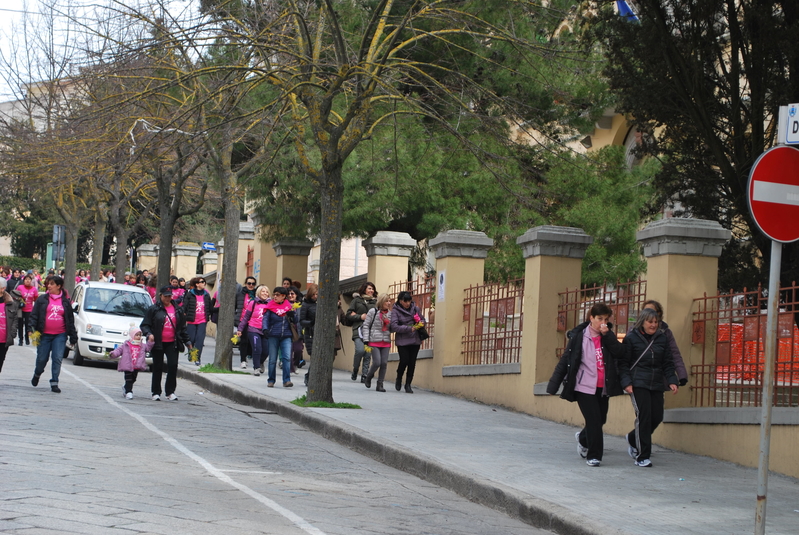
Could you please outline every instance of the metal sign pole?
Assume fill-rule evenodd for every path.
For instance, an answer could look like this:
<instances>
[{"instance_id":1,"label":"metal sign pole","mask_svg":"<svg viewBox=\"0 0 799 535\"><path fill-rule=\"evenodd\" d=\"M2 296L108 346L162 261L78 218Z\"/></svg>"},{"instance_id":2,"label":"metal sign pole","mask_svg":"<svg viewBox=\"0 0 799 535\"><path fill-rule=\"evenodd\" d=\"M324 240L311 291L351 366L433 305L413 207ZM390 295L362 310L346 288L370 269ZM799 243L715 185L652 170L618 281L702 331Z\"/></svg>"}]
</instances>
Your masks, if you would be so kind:
<instances>
[{"instance_id":1,"label":"metal sign pole","mask_svg":"<svg viewBox=\"0 0 799 535\"><path fill-rule=\"evenodd\" d=\"M763 374L763 386L758 478L755 535L765 535L765 529L768 477L773 397L774 390L775 362L777 347L777 332L779 309L779 291L780 269L782 250L782 243L772 239L768 297L767 324L765 346L765 368Z\"/></svg>"}]
</instances>

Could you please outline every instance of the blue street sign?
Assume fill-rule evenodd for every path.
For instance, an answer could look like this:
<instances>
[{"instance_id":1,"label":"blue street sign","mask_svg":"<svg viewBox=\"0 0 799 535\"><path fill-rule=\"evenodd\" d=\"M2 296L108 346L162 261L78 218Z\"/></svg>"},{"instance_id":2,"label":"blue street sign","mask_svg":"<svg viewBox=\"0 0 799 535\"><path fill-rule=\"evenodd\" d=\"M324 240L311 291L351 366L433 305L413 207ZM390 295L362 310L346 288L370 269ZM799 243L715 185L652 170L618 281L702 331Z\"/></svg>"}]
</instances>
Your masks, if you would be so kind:
<instances>
[{"instance_id":1,"label":"blue street sign","mask_svg":"<svg viewBox=\"0 0 799 535\"><path fill-rule=\"evenodd\" d=\"M208 251L216 251L215 243L211 242L203 242L202 245L202 249Z\"/></svg>"}]
</instances>

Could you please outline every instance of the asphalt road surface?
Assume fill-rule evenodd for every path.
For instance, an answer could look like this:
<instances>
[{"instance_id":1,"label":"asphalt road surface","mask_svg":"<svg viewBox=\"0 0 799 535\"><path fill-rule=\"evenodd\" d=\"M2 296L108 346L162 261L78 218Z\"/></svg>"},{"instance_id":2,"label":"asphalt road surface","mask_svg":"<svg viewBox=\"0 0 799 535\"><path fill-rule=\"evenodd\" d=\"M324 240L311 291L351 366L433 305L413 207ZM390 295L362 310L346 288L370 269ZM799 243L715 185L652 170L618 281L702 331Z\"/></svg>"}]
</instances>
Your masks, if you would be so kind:
<instances>
[{"instance_id":1,"label":"asphalt road surface","mask_svg":"<svg viewBox=\"0 0 799 535\"><path fill-rule=\"evenodd\" d=\"M7 533L68 533L259 534L492 534L548 534L407 474L385 466L324 439L272 413L239 405L205 392L193 384L178 379L179 402L150 401L150 373L140 373L132 401L123 399L122 374L107 365L74 366L65 360L60 379L61 395L49 390L49 365L37 389L30 384L34 363L33 348L11 347L0 377L0 531Z\"/></svg>"}]
</instances>

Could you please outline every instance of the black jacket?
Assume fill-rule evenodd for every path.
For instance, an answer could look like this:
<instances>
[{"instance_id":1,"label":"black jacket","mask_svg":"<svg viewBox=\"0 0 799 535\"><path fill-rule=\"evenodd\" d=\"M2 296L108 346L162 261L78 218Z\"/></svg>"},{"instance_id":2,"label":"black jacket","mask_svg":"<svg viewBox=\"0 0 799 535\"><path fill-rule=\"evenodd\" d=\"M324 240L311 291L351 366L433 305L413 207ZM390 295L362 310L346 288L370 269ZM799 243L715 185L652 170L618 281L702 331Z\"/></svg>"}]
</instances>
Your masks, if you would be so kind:
<instances>
[{"instance_id":1,"label":"black jacket","mask_svg":"<svg viewBox=\"0 0 799 535\"><path fill-rule=\"evenodd\" d=\"M48 304L51 295L48 291L38 297L35 302L29 318L29 326L31 330L44 333L45 323ZM70 343L73 344L77 343L77 334L75 326L73 309L65 291L61 293L61 301L64 308L64 315L66 331Z\"/></svg>"},{"instance_id":2,"label":"black jacket","mask_svg":"<svg viewBox=\"0 0 799 535\"><path fill-rule=\"evenodd\" d=\"M301 327L306 349L309 355L311 354L315 327L317 306L317 301L311 301L305 298L299 311L299 323Z\"/></svg>"},{"instance_id":3,"label":"black jacket","mask_svg":"<svg viewBox=\"0 0 799 535\"><path fill-rule=\"evenodd\" d=\"M563 390L560 397L569 401L575 401L574 390L576 383L576 376L582 361L582 349L583 333L590 323L586 321L573 329L568 334L569 342L555 369L547 387L547 393L554 395L558 392L559 387L563 382ZM616 334L611 330L602 336L601 342L605 363L605 396L616 396L623 393L617 369L617 361L622 352L622 344L618 342Z\"/></svg>"},{"instance_id":4,"label":"black jacket","mask_svg":"<svg viewBox=\"0 0 799 535\"><path fill-rule=\"evenodd\" d=\"M352 329L352 339L354 340L359 337L359 329L363 323L364 319L361 319L361 315L365 314L376 306L376 297L368 298L361 297L358 293L353 293L354 298L349 307L346 314L347 318L351 321Z\"/></svg>"},{"instance_id":5,"label":"black jacket","mask_svg":"<svg viewBox=\"0 0 799 535\"><path fill-rule=\"evenodd\" d=\"M160 300L148 309L140 325L142 332L142 336L146 339L151 333L154 338L154 345L152 349L163 350L162 339L162 335L165 322L168 321L166 311L163 304ZM175 327L176 341L181 341L184 345L188 343L189 339L188 333L186 327L186 316L182 308L173 304L175 311L176 323Z\"/></svg>"},{"instance_id":6,"label":"black jacket","mask_svg":"<svg viewBox=\"0 0 799 535\"><path fill-rule=\"evenodd\" d=\"M186 322L192 322L195 320L197 297L192 290L187 290L186 294L184 295L183 302L181 306L185 314ZM212 310L212 305L211 298L207 291L204 291L203 297L205 305L205 311L206 321L210 321Z\"/></svg>"},{"instance_id":7,"label":"black jacket","mask_svg":"<svg viewBox=\"0 0 799 535\"><path fill-rule=\"evenodd\" d=\"M678 385L678 380L667 336L661 328L650 337L638 329L632 329L626 336L622 345L624 350L618 362L618 369L622 387L625 388L631 384L634 388L642 388L654 391L662 391L669 390L668 384ZM653 345L648 346L651 340Z\"/></svg>"}]
</instances>

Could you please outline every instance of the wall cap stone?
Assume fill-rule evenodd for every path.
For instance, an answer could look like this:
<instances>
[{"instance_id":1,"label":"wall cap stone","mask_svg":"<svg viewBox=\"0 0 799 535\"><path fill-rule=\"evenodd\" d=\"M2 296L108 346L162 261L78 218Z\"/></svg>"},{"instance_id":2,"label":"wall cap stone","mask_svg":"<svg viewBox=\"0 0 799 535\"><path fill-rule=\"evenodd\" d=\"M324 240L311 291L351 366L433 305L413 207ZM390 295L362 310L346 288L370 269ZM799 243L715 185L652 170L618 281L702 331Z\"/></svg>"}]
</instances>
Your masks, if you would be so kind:
<instances>
[{"instance_id":1,"label":"wall cap stone","mask_svg":"<svg viewBox=\"0 0 799 535\"><path fill-rule=\"evenodd\" d=\"M520 363L508 363L506 364L472 365L460 365L446 366L442 367L442 377L473 376L488 375L521 374L521 368Z\"/></svg>"},{"instance_id":2,"label":"wall cap stone","mask_svg":"<svg viewBox=\"0 0 799 535\"><path fill-rule=\"evenodd\" d=\"M188 243L183 242L173 245L172 250L172 256L191 256L196 257L202 249L198 244L194 243Z\"/></svg>"},{"instance_id":3,"label":"wall cap stone","mask_svg":"<svg viewBox=\"0 0 799 535\"><path fill-rule=\"evenodd\" d=\"M538 256L554 256L580 259L584 258L586 250L595 240L580 228L545 225L530 229L517 239L516 243L522 247L523 255L525 259Z\"/></svg>"},{"instance_id":4,"label":"wall cap stone","mask_svg":"<svg viewBox=\"0 0 799 535\"><path fill-rule=\"evenodd\" d=\"M410 257L411 251L417 246L417 242L408 234L403 232L385 231L378 231L374 236L363 241L362 244L366 251L367 257L378 256L387 256Z\"/></svg>"},{"instance_id":5,"label":"wall cap stone","mask_svg":"<svg viewBox=\"0 0 799 535\"><path fill-rule=\"evenodd\" d=\"M137 253L139 256L156 257L158 256L159 246L154 244L146 244L140 245L137 249Z\"/></svg>"},{"instance_id":6,"label":"wall cap stone","mask_svg":"<svg viewBox=\"0 0 799 535\"><path fill-rule=\"evenodd\" d=\"M253 222L248 221L240 222L239 235L239 240L255 240L255 226Z\"/></svg>"},{"instance_id":7,"label":"wall cap stone","mask_svg":"<svg viewBox=\"0 0 799 535\"><path fill-rule=\"evenodd\" d=\"M762 414L760 407L713 407L711 408L685 408L671 409L664 411L664 423L699 424L742 425L760 425ZM792 407L773 407L772 412L772 425L789 425L794 426L799 425L799 411Z\"/></svg>"},{"instance_id":8,"label":"wall cap stone","mask_svg":"<svg viewBox=\"0 0 799 535\"><path fill-rule=\"evenodd\" d=\"M282 239L272 244L272 247L275 251L276 256L290 255L303 256L309 256L310 252L313 247L313 242L306 239Z\"/></svg>"},{"instance_id":9,"label":"wall cap stone","mask_svg":"<svg viewBox=\"0 0 799 535\"><path fill-rule=\"evenodd\" d=\"M483 232L460 230L450 230L440 233L434 238L430 240L429 244L435 255L435 259L450 257L468 257L482 259L486 258L488 250L494 245L494 240L490 238Z\"/></svg>"},{"instance_id":10,"label":"wall cap stone","mask_svg":"<svg viewBox=\"0 0 799 535\"><path fill-rule=\"evenodd\" d=\"M218 254L211 252L207 252L201 257L201 261L203 265L212 264L217 264L218 262Z\"/></svg>"},{"instance_id":11,"label":"wall cap stone","mask_svg":"<svg viewBox=\"0 0 799 535\"><path fill-rule=\"evenodd\" d=\"M685 218L666 218L649 224L642 230L637 232L636 239L643 244L644 256L648 258L664 255L679 255L719 257L725 244L729 241L731 234L730 230L725 229L716 221Z\"/></svg>"}]
</instances>

